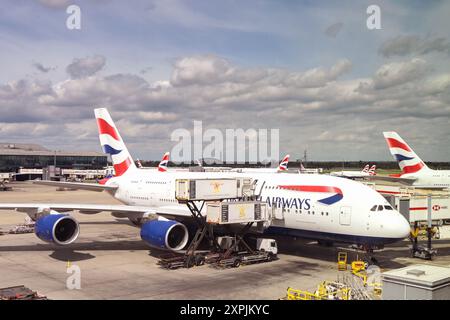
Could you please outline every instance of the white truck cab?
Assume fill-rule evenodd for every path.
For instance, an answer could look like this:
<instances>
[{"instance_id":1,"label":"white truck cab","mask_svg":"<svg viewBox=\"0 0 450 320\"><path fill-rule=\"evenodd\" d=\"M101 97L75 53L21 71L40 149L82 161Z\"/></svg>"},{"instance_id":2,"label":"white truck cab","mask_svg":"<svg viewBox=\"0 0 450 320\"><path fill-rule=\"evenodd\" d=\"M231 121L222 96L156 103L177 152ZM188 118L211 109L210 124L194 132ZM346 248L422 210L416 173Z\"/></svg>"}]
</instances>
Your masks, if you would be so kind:
<instances>
[{"instance_id":1,"label":"white truck cab","mask_svg":"<svg viewBox=\"0 0 450 320\"><path fill-rule=\"evenodd\" d=\"M277 244L276 240L267 238L258 238L257 241L257 245L256 249L259 251L264 251L274 254L272 255L277 255L278 251Z\"/></svg>"}]
</instances>

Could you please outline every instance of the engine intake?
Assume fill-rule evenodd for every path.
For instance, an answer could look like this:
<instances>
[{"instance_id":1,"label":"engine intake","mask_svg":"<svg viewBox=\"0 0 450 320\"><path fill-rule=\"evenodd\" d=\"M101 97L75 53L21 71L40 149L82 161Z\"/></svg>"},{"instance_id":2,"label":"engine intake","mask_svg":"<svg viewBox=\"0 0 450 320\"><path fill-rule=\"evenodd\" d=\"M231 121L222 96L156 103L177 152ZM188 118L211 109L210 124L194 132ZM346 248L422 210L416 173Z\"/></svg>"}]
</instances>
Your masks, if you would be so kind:
<instances>
[{"instance_id":1,"label":"engine intake","mask_svg":"<svg viewBox=\"0 0 450 320\"><path fill-rule=\"evenodd\" d=\"M154 220L146 222L142 225L141 232L141 238L151 246L161 249L167 249L175 251L183 249L186 245L188 241L189 235L188 231L186 226L176 221L168 220Z\"/></svg>"},{"instance_id":2,"label":"engine intake","mask_svg":"<svg viewBox=\"0 0 450 320\"><path fill-rule=\"evenodd\" d=\"M67 245L75 241L79 234L79 224L74 218L69 215L61 214L50 214L40 218L36 221L35 228L35 233L38 238L46 242L51 243L55 243L61 245Z\"/></svg>"}]
</instances>

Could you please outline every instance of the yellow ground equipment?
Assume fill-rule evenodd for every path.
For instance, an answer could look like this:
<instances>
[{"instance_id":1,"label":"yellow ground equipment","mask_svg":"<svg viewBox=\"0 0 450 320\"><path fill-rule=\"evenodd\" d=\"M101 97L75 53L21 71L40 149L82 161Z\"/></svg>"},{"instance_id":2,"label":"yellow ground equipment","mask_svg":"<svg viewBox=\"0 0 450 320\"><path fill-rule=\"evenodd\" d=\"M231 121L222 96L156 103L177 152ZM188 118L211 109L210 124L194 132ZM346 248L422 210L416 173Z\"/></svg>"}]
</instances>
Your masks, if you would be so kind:
<instances>
[{"instance_id":1,"label":"yellow ground equipment","mask_svg":"<svg viewBox=\"0 0 450 320\"><path fill-rule=\"evenodd\" d=\"M366 285L367 283L367 275L366 271L365 262L360 260L355 260L357 261L353 261L351 265L352 273L353 274L363 280L363 284Z\"/></svg>"},{"instance_id":2,"label":"yellow ground equipment","mask_svg":"<svg viewBox=\"0 0 450 320\"><path fill-rule=\"evenodd\" d=\"M373 293L377 298L381 298L382 294L382 283L374 282L372 283L368 283L366 284L370 287L373 287Z\"/></svg>"},{"instance_id":3,"label":"yellow ground equipment","mask_svg":"<svg viewBox=\"0 0 450 320\"><path fill-rule=\"evenodd\" d=\"M338 260L337 264L339 272L340 271L346 271L347 269L347 252L338 252Z\"/></svg>"},{"instance_id":4,"label":"yellow ground equipment","mask_svg":"<svg viewBox=\"0 0 450 320\"><path fill-rule=\"evenodd\" d=\"M287 300L321 300L325 300L325 296L323 299L320 296L310 292L302 290L294 289L290 287L287 290Z\"/></svg>"},{"instance_id":5,"label":"yellow ground equipment","mask_svg":"<svg viewBox=\"0 0 450 320\"><path fill-rule=\"evenodd\" d=\"M290 287L287 290L287 300L351 300L351 291L350 287L346 285L339 282L328 281L324 281L318 285L317 291L313 293L307 291L294 289Z\"/></svg>"}]
</instances>

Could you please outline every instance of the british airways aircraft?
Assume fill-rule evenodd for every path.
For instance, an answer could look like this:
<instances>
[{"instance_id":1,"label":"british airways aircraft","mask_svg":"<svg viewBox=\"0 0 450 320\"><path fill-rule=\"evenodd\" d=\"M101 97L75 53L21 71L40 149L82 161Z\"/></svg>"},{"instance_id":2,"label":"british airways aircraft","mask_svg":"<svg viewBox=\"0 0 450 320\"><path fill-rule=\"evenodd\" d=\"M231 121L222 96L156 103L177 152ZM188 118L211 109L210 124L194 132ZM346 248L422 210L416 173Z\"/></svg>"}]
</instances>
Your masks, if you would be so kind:
<instances>
[{"instance_id":1,"label":"british airways aircraft","mask_svg":"<svg viewBox=\"0 0 450 320\"><path fill-rule=\"evenodd\" d=\"M398 175L392 175L389 177L385 177L386 180L396 181L418 187L427 188L450 188L450 170L434 170L429 168L413 150L396 132L383 132L387 144L392 155L399 165L402 173Z\"/></svg>"},{"instance_id":2,"label":"british airways aircraft","mask_svg":"<svg viewBox=\"0 0 450 320\"><path fill-rule=\"evenodd\" d=\"M178 251L187 245L189 237L187 225L194 224L191 215L186 206L178 203L175 197L175 180L180 179L213 179L247 177L257 181L256 189L262 200L266 202L275 215L282 216L282 219L273 219L265 234L301 237L321 241L357 244L369 250L374 246L378 247L404 239L410 232L410 226L407 220L386 201L379 193L365 185L351 180L323 175L302 174L249 173L227 172L206 172L139 170L136 166L107 110L102 108L95 110L101 144L105 152L111 156L116 175L101 184L41 181L42 184L97 191L105 191L123 203L123 205L36 203L0 203L0 209L25 212L36 221L35 233L40 240L61 245L68 245L76 240L80 232L79 223L68 213L74 211L89 214L108 211L115 217L127 218L141 228L141 238L152 247Z\"/></svg>"},{"instance_id":3,"label":"british airways aircraft","mask_svg":"<svg viewBox=\"0 0 450 320\"><path fill-rule=\"evenodd\" d=\"M170 152L165 152L162 159L158 165L157 170L161 172L163 172L167 171L167 168L169 160ZM136 163L137 168L142 169L153 169L155 168L149 167L144 167L139 159L138 160L137 158Z\"/></svg>"},{"instance_id":4,"label":"british airways aircraft","mask_svg":"<svg viewBox=\"0 0 450 320\"><path fill-rule=\"evenodd\" d=\"M369 170L369 164L368 164L360 171L339 171L331 172L330 175L348 178L363 178L376 175L376 165L372 165Z\"/></svg>"},{"instance_id":5,"label":"british airways aircraft","mask_svg":"<svg viewBox=\"0 0 450 320\"><path fill-rule=\"evenodd\" d=\"M216 171L219 169L223 170L227 170L231 172L235 172L256 173L279 173L286 172L288 171L288 167L290 155L288 154L283 157L283 158L280 162L277 168L249 168L241 167L243 168L221 167L205 167L203 166L201 161L197 159L198 166L202 168L206 171Z\"/></svg>"}]
</instances>

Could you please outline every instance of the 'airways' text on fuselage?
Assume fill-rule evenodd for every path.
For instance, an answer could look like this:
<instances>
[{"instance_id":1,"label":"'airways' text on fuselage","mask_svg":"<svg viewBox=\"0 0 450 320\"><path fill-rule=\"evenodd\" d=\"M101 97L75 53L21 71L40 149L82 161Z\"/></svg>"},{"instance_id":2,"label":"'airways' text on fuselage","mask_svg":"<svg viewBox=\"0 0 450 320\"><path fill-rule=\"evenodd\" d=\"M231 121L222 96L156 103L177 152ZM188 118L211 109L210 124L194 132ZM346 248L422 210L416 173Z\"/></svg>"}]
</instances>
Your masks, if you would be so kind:
<instances>
[{"instance_id":1,"label":"'airways' text on fuselage","mask_svg":"<svg viewBox=\"0 0 450 320\"><path fill-rule=\"evenodd\" d=\"M300 209L309 210L311 207L310 203L311 199L292 198L276 197L266 197L266 202L270 208L271 207L274 206L278 208Z\"/></svg>"}]
</instances>

